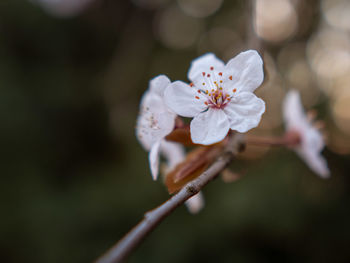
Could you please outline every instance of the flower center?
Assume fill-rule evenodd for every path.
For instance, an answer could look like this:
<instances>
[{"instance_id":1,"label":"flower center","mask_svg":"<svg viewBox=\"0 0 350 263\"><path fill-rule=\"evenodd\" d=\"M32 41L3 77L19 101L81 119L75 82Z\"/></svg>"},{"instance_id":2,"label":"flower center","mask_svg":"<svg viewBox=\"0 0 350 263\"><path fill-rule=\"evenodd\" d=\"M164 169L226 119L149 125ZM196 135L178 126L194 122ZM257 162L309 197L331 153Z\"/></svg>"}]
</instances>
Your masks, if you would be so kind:
<instances>
[{"instance_id":1,"label":"flower center","mask_svg":"<svg viewBox=\"0 0 350 263\"><path fill-rule=\"evenodd\" d=\"M226 106L226 105L231 99L230 95L220 90L216 90L210 94L208 94L208 100L207 102L209 107L214 108L220 109Z\"/></svg>"},{"instance_id":2,"label":"flower center","mask_svg":"<svg viewBox=\"0 0 350 263\"><path fill-rule=\"evenodd\" d=\"M212 65L209 72L202 72L200 79L196 83L196 87L200 83L201 88L197 90L199 94L201 94L207 98L205 102L204 102L207 106L211 108L222 109L231 101L232 97L223 87L224 85L224 80L232 81L233 80L232 76L224 76L222 72L215 71ZM236 89L233 89L232 93L236 93ZM192 87L195 85L191 82L190 86ZM196 99L200 99L199 96L195 96Z\"/></svg>"},{"instance_id":3,"label":"flower center","mask_svg":"<svg viewBox=\"0 0 350 263\"><path fill-rule=\"evenodd\" d=\"M291 131L286 132L284 137L286 141L288 146L292 148L295 147L299 146L302 142L302 137L299 132L295 130L291 130Z\"/></svg>"}]
</instances>

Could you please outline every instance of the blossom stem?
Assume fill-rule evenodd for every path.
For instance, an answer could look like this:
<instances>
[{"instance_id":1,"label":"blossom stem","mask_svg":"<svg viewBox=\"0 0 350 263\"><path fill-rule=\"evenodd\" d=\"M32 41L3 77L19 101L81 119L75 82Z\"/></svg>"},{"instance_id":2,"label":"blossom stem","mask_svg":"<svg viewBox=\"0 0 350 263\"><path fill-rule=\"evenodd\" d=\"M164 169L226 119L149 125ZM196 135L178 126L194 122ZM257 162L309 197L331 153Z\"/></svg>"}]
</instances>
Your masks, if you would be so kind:
<instances>
[{"instance_id":1,"label":"blossom stem","mask_svg":"<svg viewBox=\"0 0 350 263\"><path fill-rule=\"evenodd\" d=\"M96 261L96 263L113 263L124 262L127 258L141 242L145 239L147 235L161 223L168 215L192 196L196 194L207 184L212 180L217 177L219 173L225 169L227 165L231 162L236 154L243 149L243 138L241 134L234 134L230 139L230 140L217 160L204 172L198 177L184 186L180 191L164 203L156 208L145 213L143 220L126 234L122 239Z\"/></svg>"},{"instance_id":2,"label":"blossom stem","mask_svg":"<svg viewBox=\"0 0 350 263\"><path fill-rule=\"evenodd\" d=\"M267 146L288 146L290 143L287 137L265 137L250 135L246 135L245 140L247 145Z\"/></svg>"}]
</instances>

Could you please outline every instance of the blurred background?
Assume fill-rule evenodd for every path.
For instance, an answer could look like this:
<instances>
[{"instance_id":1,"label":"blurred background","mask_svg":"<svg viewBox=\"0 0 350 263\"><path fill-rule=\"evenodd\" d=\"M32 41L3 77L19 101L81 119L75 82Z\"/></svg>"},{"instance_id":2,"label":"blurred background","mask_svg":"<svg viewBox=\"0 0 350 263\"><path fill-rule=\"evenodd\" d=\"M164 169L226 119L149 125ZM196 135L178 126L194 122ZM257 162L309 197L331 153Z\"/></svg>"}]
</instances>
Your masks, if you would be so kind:
<instances>
[{"instance_id":1,"label":"blurred background","mask_svg":"<svg viewBox=\"0 0 350 263\"><path fill-rule=\"evenodd\" d=\"M258 129L251 131L256 134L280 134L284 131L281 116L281 102L287 90L293 88L300 90L305 108L318 110L319 118L324 120L328 145L323 154L328 160L332 175L330 180L319 179L293 152L284 149L250 148L230 167L245 176L239 181L228 185L219 179L204 188L206 207L197 215L190 215L184 207L178 209L158 227L132 255L130 262L350 262L350 176L350 0L260 0L254 1L202 0L1 0L0 5L0 130L2 170L1 175L0 262L91 262L119 239L142 218L144 212L160 204L169 197L161 181L153 182L149 171L147 154L137 142L134 129L140 98L148 86L149 78L165 73L172 80L186 80L187 70L192 59L209 51L226 61L241 51L253 48L263 54L265 65L265 83L256 93L267 102L267 110Z\"/></svg>"}]
</instances>

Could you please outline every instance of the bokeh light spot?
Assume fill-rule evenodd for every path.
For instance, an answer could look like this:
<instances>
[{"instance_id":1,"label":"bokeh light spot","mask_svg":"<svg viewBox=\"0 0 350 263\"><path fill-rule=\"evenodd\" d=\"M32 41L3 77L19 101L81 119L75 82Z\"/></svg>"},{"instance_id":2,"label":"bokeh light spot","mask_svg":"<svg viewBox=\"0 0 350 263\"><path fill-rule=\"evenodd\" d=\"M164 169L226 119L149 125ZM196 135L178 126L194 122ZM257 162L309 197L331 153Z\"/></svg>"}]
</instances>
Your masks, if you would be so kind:
<instances>
[{"instance_id":1,"label":"bokeh light spot","mask_svg":"<svg viewBox=\"0 0 350 263\"><path fill-rule=\"evenodd\" d=\"M280 42L292 36L295 32L298 24L297 15L294 7L289 0L256 0L255 5L255 18L254 25L255 31L259 37L267 41L274 42Z\"/></svg>"}]
</instances>

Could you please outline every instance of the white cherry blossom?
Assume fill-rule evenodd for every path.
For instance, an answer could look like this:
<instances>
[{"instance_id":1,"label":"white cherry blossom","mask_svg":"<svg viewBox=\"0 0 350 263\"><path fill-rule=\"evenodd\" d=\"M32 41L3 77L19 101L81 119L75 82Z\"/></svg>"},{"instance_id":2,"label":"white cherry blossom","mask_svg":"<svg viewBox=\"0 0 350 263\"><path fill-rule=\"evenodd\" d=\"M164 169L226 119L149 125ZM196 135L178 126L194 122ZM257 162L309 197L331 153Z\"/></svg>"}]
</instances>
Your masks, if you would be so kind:
<instances>
[{"instance_id":1,"label":"white cherry blossom","mask_svg":"<svg viewBox=\"0 0 350 263\"><path fill-rule=\"evenodd\" d=\"M184 152L183 147L174 143L165 142L164 138L172 131L175 125L175 119L177 115L166 106L163 99L165 88L170 84L170 80L165 75L160 75L150 81L149 89L144 94L141 100L139 117L138 118L136 128L136 135L142 145L149 153L149 161L153 179L156 180L158 175L159 167L159 159L160 152L165 154L170 166L173 166L183 160Z\"/></svg>"},{"instance_id":2,"label":"white cherry blossom","mask_svg":"<svg viewBox=\"0 0 350 263\"><path fill-rule=\"evenodd\" d=\"M283 106L283 112L286 129L288 133L296 133L299 137L300 142L291 148L303 159L310 169L323 178L328 178L330 174L325 158L320 154L325 145L322 135L318 129L313 126L311 122L308 118L303 109L299 93L294 90L288 92L285 98Z\"/></svg>"},{"instance_id":3,"label":"white cherry blossom","mask_svg":"<svg viewBox=\"0 0 350 263\"><path fill-rule=\"evenodd\" d=\"M179 81L172 82L167 88L164 95L165 103L176 113L181 116L188 117L194 117L190 124L191 138L194 143L208 145L216 143L224 139L230 129L243 133L255 127L259 124L261 117L265 110L265 105L264 101L256 97L253 93L256 88L260 86L263 81L263 63L261 58L257 52L253 50L249 50L241 53L229 61L226 65L211 53L206 54L198 58L193 61L188 73L188 78L193 82L189 84Z\"/></svg>"}]
</instances>

